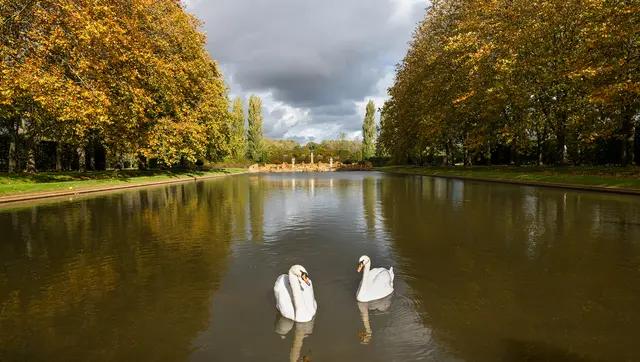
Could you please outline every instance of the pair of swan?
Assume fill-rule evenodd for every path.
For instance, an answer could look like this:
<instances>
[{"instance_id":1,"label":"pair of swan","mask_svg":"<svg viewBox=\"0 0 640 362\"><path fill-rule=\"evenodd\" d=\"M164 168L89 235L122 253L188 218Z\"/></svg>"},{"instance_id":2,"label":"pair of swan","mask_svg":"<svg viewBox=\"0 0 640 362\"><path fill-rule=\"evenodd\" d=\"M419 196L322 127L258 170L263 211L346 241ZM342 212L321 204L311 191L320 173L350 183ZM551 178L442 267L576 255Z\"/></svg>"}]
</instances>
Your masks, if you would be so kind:
<instances>
[{"instance_id":1,"label":"pair of swan","mask_svg":"<svg viewBox=\"0 0 640 362\"><path fill-rule=\"evenodd\" d=\"M289 270L288 274L280 275L277 279L274 286L274 291L276 302L276 307L283 317L290 319L297 322L308 322L312 320L316 313L317 309L317 304L314 295L312 283L308 273L304 267L300 265L294 265ZM393 282L394 276L393 269L377 268L371 269L371 261L369 257L365 255L359 258L357 269L358 272L363 272L362 278L356 294L356 299L360 302L367 302L380 299L390 295L393 291Z\"/></svg>"}]
</instances>

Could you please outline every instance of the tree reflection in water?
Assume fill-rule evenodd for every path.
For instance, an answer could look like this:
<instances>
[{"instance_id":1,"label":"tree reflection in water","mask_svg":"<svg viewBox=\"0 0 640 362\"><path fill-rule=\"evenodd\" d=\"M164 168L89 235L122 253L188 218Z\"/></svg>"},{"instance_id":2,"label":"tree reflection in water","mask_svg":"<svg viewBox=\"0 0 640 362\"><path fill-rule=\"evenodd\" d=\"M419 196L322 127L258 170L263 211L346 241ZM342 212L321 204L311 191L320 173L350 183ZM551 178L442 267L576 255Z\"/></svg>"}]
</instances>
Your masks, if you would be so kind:
<instances>
[{"instance_id":1,"label":"tree reflection in water","mask_svg":"<svg viewBox=\"0 0 640 362\"><path fill-rule=\"evenodd\" d=\"M210 323L209 306L225 267L231 233L243 233L248 183L228 178L205 183L186 184L119 193L62 204L37 206L0 212L0 223L3 235L0 244L0 339L0 360L185 360L190 353L192 338Z\"/></svg>"}]
</instances>

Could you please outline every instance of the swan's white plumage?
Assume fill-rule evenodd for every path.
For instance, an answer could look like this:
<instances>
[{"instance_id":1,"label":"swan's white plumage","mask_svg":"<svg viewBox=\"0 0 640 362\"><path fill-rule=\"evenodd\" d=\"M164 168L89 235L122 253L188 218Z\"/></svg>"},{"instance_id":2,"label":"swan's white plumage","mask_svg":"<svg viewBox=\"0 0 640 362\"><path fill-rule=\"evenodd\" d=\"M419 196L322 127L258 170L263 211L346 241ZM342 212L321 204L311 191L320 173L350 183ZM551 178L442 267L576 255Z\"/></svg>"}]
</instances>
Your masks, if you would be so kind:
<instances>
[{"instance_id":1,"label":"swan's white plumage","mask_svg":"<svg viewBox=\"0 0 640 362\"><path fill-rule=\"evenodd\" d=\"M295 310L293 304L292 297L292 293L289 280L289 276L285 274L281 274L277 279L274 286L274 292L276 300L276 307L284 317L295 321Z\"/></svg>"},{"instance_id":2,"label":"swan's white plumage","mask_svg":"<svg viewBox=\"0 0 640 362\"><path fill-rule=\"evenodd\" d=\"M295 265L290 268L289 274L280 275L276 280L274 287L274 293L276 301L276 307L284 317L298 322L307 322L312 320L315 315L317 308L313 290L313 284L308 278L309 286L300 279L300 272L306 273L305 269L299 265Z\"/></svg>"},{"instance_id":3,"label":"swan's white plumage","mask_svg":"<svg viewBox=\"0 0 640 362\"><path fill-rule=\"evenodd\" d=\"M378 268L370 269L371 262L369 257L364 256L359 259L363 266L363 272L362 279L358 288L356 297L359 302L367 302L383 298L389 295L394 291L393 284L394 275L392 266L390 269Z\"/></svg>"}]
</instances>

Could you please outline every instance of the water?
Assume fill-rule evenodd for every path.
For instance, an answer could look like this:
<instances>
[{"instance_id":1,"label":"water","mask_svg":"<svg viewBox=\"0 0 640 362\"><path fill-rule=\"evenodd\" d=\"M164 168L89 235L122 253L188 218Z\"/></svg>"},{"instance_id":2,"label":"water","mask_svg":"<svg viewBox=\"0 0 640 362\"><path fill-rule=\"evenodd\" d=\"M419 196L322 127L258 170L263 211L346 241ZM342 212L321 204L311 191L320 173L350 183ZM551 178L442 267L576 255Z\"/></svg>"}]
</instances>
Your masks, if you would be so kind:
<instances>
[{"instance_id":1,"label":"water","mask_svg":"<svg viewBox=\"0 0 640 362\"><path fill-rule=\"evenodd\" d=\"M405 361L640 360L640 201L639 197L374 173L243 175L203 182L129 191L73 200L29 204L0 211L0 360L120 361L129 360L180 361L286 361L291 359L322 361ZM313 323L295 325L278 317L274 304L272 287L277 276L296 263L304 264L313 280L319 311ZM355 294L360 275L355 272L358 256L368 254L376 267L394 265L396 292L388 299L368 305L356 303Z\"/></svg>"}]
</instances>

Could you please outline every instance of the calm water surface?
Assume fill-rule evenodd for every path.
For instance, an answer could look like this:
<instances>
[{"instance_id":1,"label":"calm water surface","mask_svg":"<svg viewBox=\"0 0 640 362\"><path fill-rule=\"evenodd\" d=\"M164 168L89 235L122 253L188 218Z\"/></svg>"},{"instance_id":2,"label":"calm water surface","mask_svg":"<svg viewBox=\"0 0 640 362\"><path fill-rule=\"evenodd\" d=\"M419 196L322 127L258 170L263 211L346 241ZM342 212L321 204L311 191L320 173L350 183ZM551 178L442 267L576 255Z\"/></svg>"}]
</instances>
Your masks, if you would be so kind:
<instances>
[{"instance_id":1,"label":"calm water surface","mask_svg":"<svg viewBox=\"0 0 640 362\"><path fill-rule=\"evenodd\" d=\"M289 360L338 361L509 361L538 360L553 361L640 360L640 203L638 197L374 173L243 175L196 183L146 189L68 201L0 209L0 360L95 361L285 361ZM304 264L313 279L319 310L314 322L296 325L279 317L274 307L273 284L277 276L296 263ZM359 304L354 300L359 276L354 270L360 254L369 254L375 266L395 266L397 291L389 298L374 304Z\"/></svg>"}]
</instances>

